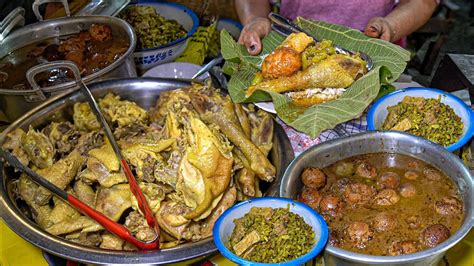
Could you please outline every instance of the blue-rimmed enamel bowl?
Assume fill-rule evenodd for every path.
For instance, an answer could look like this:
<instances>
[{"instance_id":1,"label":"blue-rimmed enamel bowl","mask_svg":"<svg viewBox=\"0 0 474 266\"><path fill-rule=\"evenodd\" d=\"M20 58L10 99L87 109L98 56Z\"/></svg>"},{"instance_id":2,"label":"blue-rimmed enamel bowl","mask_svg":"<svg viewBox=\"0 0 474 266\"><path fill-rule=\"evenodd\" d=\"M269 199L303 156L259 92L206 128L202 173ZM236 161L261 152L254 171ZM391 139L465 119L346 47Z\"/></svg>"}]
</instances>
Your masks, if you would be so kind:
<instances>
[{"instance_id":1,"label":"blue-rimmed enamel bowl","mask_svg":"<svg viewBox=\"0 0 474 266\"><path fill-rule=\"evenodd\" d=\"M182 5L174 3L150 1L151 0L139 0L137 1L132 1L129 6L133 5L154 6L158 14L159 14L168 20L176 20L187 32L186 36L161 46L157 47L138 50L135 51L134 56L135 63L138 68L143 71L147 70L157 65L173 61L183 53L186 47L188 38L195 33L199 25L199 20L194 11Z\"/></svg>"},{"instance_id":2,"label":"blue-rimmed enamel bowl","mask_svg":"<svg viewBox=\"0 0 474 266\"><path fill-rule=\"evenodd\" d=\"M458 141L446 147L446 149L452 152L464 146L472 137L474 133L474 113L469 106L464 103L460 98L441 90L430 88L407 88L393 92L382 97L373 104L370 108L367 116L368 130L376 130L381 128L388 114L387 107L396 105L398 102L402 101L405 96L421 97L428 98L436 98L441 97L441 102L450 106L461 119L464 126L463 128L463 132Z\"/></svg>"},{"instance_id":3,"label":"blue-rimmed enamel bowl","mask_svg":"<svg viewBox=\"0 0 474 266\"><path fill-rule=\"evenodd\" d=\"M235 263L242 265L259 265L263 266L274 265L301 265L317 256L324 248L328 239L328 227L324 219L318 213L308 206L302 203L286 198L279 198L266 197L262 198L257 198L248 200L235 205L227 210L219 217L214 226L213 231L214 241L221 254ZM315 245L308 253L294 260L277 264L265 263L259 263L243 259L230 251L226 246L229 238L235 226L234 219L243 217L253 207L287 208L289 206L291 212L292 212L302 217L313 229L315 233Z\"/></svg>"}]
</instances>

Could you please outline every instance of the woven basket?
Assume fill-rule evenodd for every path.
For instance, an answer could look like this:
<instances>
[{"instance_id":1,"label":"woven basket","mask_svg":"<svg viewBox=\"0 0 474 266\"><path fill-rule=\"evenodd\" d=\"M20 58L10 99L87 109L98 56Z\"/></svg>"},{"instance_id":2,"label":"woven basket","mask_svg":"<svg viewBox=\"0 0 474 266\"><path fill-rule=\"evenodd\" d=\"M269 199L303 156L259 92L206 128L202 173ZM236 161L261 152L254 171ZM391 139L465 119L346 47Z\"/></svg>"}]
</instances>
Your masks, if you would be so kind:
<instances>
[{"instance_id":1,"label":"woven basket","mask_svg":"<svg viewBox=\"0 0 474 266\"><path fill-rule=\"evenodd\" d=\"M183 0L169 0L169 2L179 3L191 9L196 12L196 13L200 18L218 15L220 17L224 17L233 19L238 21L239 19L235 7L233 0L187 0L189 1Z\"/></svg>"}]
</instances>

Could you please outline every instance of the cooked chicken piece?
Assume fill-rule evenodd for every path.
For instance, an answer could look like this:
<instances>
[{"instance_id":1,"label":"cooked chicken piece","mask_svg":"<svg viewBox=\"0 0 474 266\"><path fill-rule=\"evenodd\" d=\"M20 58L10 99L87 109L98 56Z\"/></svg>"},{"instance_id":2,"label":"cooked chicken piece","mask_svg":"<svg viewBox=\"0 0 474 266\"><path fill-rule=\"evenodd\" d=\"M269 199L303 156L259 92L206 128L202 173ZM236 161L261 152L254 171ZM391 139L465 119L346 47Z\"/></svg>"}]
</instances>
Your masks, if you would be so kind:
<instances>
[{"instance_id":1,"label":"cooked chicken piece","mask_svg":"<svg viewBox=\"0 0 474 266\"><path fill-rule=\"evenodd\" d=\"M62 221L44 229L48 232L53 235L62 235L71 233L91 226L96 225L96 222L90 219L89 217L85 216L80 216L78 217L70 218Z\"/></svg>"},{"instance_id":2,"label":"cooked chicken piece","mask_svg":"<svg viewBox=\"0 0 474 266\"><path fill-rule=\"evenodd\" d=\"M80 103L75 103L73 109L73 116L74 124L76 128L82 131L95 131L101 129L100 125L90 107L88 103L84 102Z\"/></svg>"},{"instance_id":3,"label":"cooked chicken piece","mask_svg":"<svg viewBox=\"0 0 474 266\"><path fill-rule=\"evenodd\" d=\"M112 250L122 250L123 248L124 240L119 237L107 232L104 232L102 235L102 241L100 245L100 248Z\"/></svg>"},{"instance_id":4,"label":"cooked chicken piece","mask_svg":"<svg viewBox=\"0 0 474 266\"><path fill-rule=\"evenodd\" d=\"M77 198L86 204L91 207L95 207L95 198L96 194L91 186L85 183L83 180L80 179L75 182L73 187L74 191L75 194Z\"/></svg>"},{"instance_id":5,"label":"cooked chicken piece","mask_svg":"<svg viewBox=\"0 0 474 266\"><path fill-rule=\"evenodd\" d=\"M232 206L233 206L236 201L236 194L237 192L235 186L231 186L231 187L227 189L219 203L214 209L210 215L202 222L201 230L201 234L202 238L206 238L212 236L212 230L215 223L221 214L226 210Z\"/></svg>"},{"instance_id":6,"label":"cooked chicken piece","mask_svg":"<svg viewBox=\"0 0 474 266\"><path fill-rule=\"evenodd\" d=\"M54 208L52 210L49 215L49 218L53 224L56 224L66 220L77 218L82 215L81 214L67 203L64 201L56 197L53 197L54 204Z\"/></svg>"},{"instance_id":7,"label":"cooked chicken piece","mask_svg":"<svg viewBox=\"0 0 474 266\"><path fill-rule=\"evenodd\" d=\"M160 158L159 152L160 152L168 148L176 142L172 139L164 139L157 142L151 143L139 143L126 145L124 142L122 145L122 153L124 157L135 169L136 175L137 173L137 178L146 182L151 182L155 181L154 174L155 166Z\"/></svg>"},{"instance_id":8,"label":"cooked chicken piece","mask_svg":"<svg viewBox=\"0 0 474 266\"><path fill-rule=\"evenodd\" d=\"M85 182L91 184L95 182L99 182L102 187L108 188L114 185L127 182L127 179L123 172L115 172L111 173L99 160L94 157L89 157L87 163L87 167L84 171L80 173L79 178Z\"/></svg>"},{"instance_id":9,"label":"cooked chicken piece","mask_svg":"<svg viewBox=\"0 0 474 266\"><path fill-rule=\"evenodd\" d=\"M79 153L83 155L87 155L89 151L93 149L98 148L104 145L105 137L103 133L101 132L96 131L92 131L81 135L78 141L77 145L74 150L78 151Z\"/></svg>"},{"instance_id":10,"label":"cooked chicken piece","mask_svg":"<svg viewBox=\"0 0 474 266\"><path fill-rule=\"evenodd\" d=\"M243 131L247 137L251 138L251 127L250 120L248 116L246 111L241 104L234 104L234 108L236 116L237 116Z\"/></svg>"},{"instance_id":11,"label":"cooked chicken piece","mask_svg":"<svg viewBox=\"0 0 474 266\"><path fill-rule=\"evenodd\" d=\"M273 79L281 77L286 77L294 74L301 69L302 65L301 55L293 49L288 47L278 47L270 54L265 58L262 64L262 74L263 78L268 79Z\"/></svg>"},{"instance_id":12,"label":"cooked chicken piece","mask_svg":"<svg viewBox=\"0 0 474 266\"><path fill-rule=\"evenodd\" d=\"M255 179L256 181L255 173L251 170L245 167L237 171L236 178L236 180L238 183L240 189L245 195L250 197L254 197L256 193L255 188Z\"/></svg>"},{"instance_id":13,"label":"cooked chicken piece","mask_svg":"<svg viewBox=\"0 0 474 266\"><path fill-rule=\"evenodd\" d=\"M99 105L105 115L107 115L111 122L117 123L121 127L136 123L143 123L148 120L148 116L146 111L140 107L134 102L132 102L125 100L120 100L120 96L116 96L109 92L106 96L99 101Z\"/></svg>"},{"instance_id":14,"label":"cooked chicken piece","mask_svg":"<svg viewBox=\"0 0 474 266\"><path fill-rule=\"evenodd\" d=\"M79 139L81 135L79 131L74 127L74 125L69 122L64 122L56 123L58 122L53 122L47 126L42 131L49 139L55 148L58 153L65 154L71 152L78 143Z\"/></svg>"},{"instance_id":15,"label":"cooked chicken piece","mask_svg":"<svg viewBox=\"0 0 474 266\"><path fill-rule=\"evenodd\" d=\"M113 186L109 188L99 188L97 195L96 206L96 210L102 213L114 221L118 221L120 217L124 211L132 206L130 197L132 196L130 189L129 184L119 184Z\"/></svg>"},{"instance_id":16,"label":"cooked chicken piece","mask_svg":"<svg viewBox=\"0 0 474 266\"><path fill-rule=\"evenodd\" d=\"M107 140L105 144L102 147L90 150L89 153L90 156L95 158L101 162L107 169L110 172L116 172L120 170L120 162L116 155L115 154L113 149L111 145Z\"/></svg>"},{"instance_id":17,"label":"cooked chicken piece","mask_svg":"<svg viewBox=\"0 0 474 266\"><path fill-rule=\"evenodd\" d=\"M273 146L273 142L274 122L273 117L268 113L260 109L255 112L249 112L248 115L250 121L251 127L251 139L253 143L255 143L265 156L269 156L268 155Z\"/></svg>"},{"instance_id":18,"label":"cooked chicken piece","mask_svg":"<svg viewBox=\"0 0 474 266\"><path fill-rule=\"evenodd\" d=\"M186 239L190 238L192 236L182 234L186 231L186 227L189 225L190 221L183 216L191 210L185 205L180 203L169 201L163 201L160 209L156 216L157 221L161 229L165 231L175 238L179 240L183 238Z\"/></svg>"},{"instance_id":19,"label":"cooked chicken piece","mask_svg":"<svg viewBox=\"0 0 474 266\"><path fill-rule=\"evenodd\" d=\"M288 36L281 45L283 47L287 47L292 49L299 53L302 53L310 44L314 43L314 42L313 38L304 33L300 32L301 33L293 33Z\"/></svg>"},{"instance_id":20,"label":"cooked chicken piece","mask_svg":"<svg viewBox=\"0 0 474 266\"><path fill-rule=\"evenodd\" d=\"M23 150L24 150L33 164L40 168L45 168L51 166L53 162L55 154L55 150L53 146L47 136L42 133L35 130L30 126L28 132L23 136L21 141Z\"/></svg>"},{"instance_id":21,"label":"cooked chicken piece","mask_svg":"<svg viewBox=\"0 0 474 266\"><path fill-rule=\"evenodd\" d=\"M33 182L29 177L24 174L22 174L19 179L18 186L18 193L31 209L32 215L34 219L40 227L45 228L54 224L50 219L50 215L52 208L48 205L39 205L34 201L34 197L40 186Z\"/></svg>"},{"instance_id":22,"label":"cooked chicken piece","mask_svg":"<svg viewBox=\"0 0 474 266\"><path fill-rule=\"evenodd\" d=\"M153 213L157 213L161 205L161 201L164 200L166 188L157 184L151 183L141 182L139 186L147 201ZM131 198L132 208L136 210L139 210L138 201L137 203L136 197L132 196Z\"/></svg>"},{"instance_id":23,"label":"cooked chicken piece","mask_svg":"<svg viewBox=\"0 0 474 266\"><path fill-rule=\"evenodd\" d=\"M77 152L73 151L69 155L58 161L50 167L38 170L37 173L42 176L55 185L61 189L65 189L68 184L75 178L85 163L85 159L82 155ZM51 196L51 192L44 187L40 187L35 195L34 199L37 204L43 205L47 204Z\"/></svg>"},{"instance_id":24,"label":"cooked chicken piece","mask_svg":"<svg viewBox=\"0 0 474 266\"><path fill-rule=\"evenodd\" d=\"M274 179L276 172L275 167L270 163L268 159L251 140L247 138L245 134L241 129L240 124L238 125L232 123L224 116L222 111L223 107L219 103L220 99L215 99L219 96L215 95L209 96L202 93L195 93L191 92L192 96L192 103L195 109L199 112L200 116L203 121L217 125L220 129L233 144L241 150L250 163L251 170L252 170L256 173L258 177L266 181L271 181Z\"/></svg>"},{"instance_id":25,"label":"cooked chicken piece","mask_svg":"<svg viewBox=\"0 0 474 266\"><path fill-rule=\"evenodd\" d=\"M22 140L26 133L20 128L18 128L13 131L7 134L1 148L11 151L12 154L24 165L28 165L29 163L29 159L28 155L23 149L22 144Z\"/></svg>"},{"instance_id":26,"label":"cooked chicken piece","mask_svg":"<svg viewBox=\"0 0 474 266\"><path fill-rule=\"evenodd\" d=\"M302 71L300 71L293 75L264 81L251 86L247 89L246 96L248 97L252 95L256 90L260 90L279 93L303 90L310 88L347 88L354 82L354 78L340 63L339 58L335 58L331 56L326 59L314 64Z\"/></svg>"},{"instance_id":27,"label":"cooked chicken piece","mask_svg":"<svg viewBox=\"0 0 474 266\"><path fill-rule=\"evenodd\" d=\"M156 235L154 229L148 226L147 222L144 216L140 213L136 211L132 212L127 216L125 220L125 224L124 224L128 229L138 240L143 241L151 241L155 239Z\"/></svg>"}]
</instances>

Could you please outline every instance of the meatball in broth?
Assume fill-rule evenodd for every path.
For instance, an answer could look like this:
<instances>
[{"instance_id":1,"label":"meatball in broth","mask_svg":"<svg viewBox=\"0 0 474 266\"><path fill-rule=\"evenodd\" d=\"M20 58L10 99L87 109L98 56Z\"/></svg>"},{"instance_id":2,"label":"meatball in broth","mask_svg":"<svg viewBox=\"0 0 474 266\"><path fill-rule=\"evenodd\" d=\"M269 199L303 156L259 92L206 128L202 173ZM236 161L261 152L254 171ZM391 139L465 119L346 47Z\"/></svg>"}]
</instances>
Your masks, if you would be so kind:
<instances>
[{"instance_id":1,"label":"meatball in broth","mask_svg":"<svg viewBox=\"0 0 474 266\"><path fill-rule=\"evenodd\" d=\"M301 179L303 186L299 199L320 213L326 221L330 229L329 245L358 253L385 256L397 256L410 254L439 245L458 230L464 219L464 207L461 195L453 181L440 170L420 160L409 156L397 154L377 153L357 156L345 159L323 168L306 167L302 172Z\"/></svg>"}]
</instances>

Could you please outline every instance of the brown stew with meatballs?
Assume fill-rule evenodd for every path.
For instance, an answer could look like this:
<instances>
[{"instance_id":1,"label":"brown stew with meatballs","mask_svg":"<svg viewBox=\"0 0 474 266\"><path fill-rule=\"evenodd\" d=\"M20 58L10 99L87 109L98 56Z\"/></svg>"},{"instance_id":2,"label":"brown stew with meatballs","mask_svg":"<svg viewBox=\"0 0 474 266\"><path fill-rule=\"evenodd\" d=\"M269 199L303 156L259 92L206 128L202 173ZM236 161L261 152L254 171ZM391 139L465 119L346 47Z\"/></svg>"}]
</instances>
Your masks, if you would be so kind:
<instances>
[{"instance_id":1,"label":"brown stew with meatballs","mask_svg":"<svg viewBox=\"0 0 474 266\"><path fill-rule=\"evenodd\" d=\"M304 169L301 176L304 187L299 199L321 213L329 225L330 231L329 243L334 246L355 252L373 255L394 256L408 254L436 246L447 239L458 230L464 219L463 202L456 186L449 177L423 161L404 155L380 153L375 153L348 158L322 169L309 167Z\"/></svg>"},{"instance_id":2,"label":"brown stew with meatballs","mask_svg":"<svg viewBox=\"0 0 474 266\"><path fill-rule=\"evenodd\" d=\"M103 24L92 24L88 30L75 34L64 37L54 38L27 46L16 50L0 60L0 88L19 90L27 90L32 89L26 79L26 71L32 67L41 63L59 60L69 60L75 63L81 72L81 76L87 76L96 72L108 66L120 58L129 49L129 43L127 39L123 37L114 35L111 28L107 25ZM58 69L38 74L36 80L41 87L56 85L71 80L72 74L65 69Z\"/></svg>"}]
</instances>

